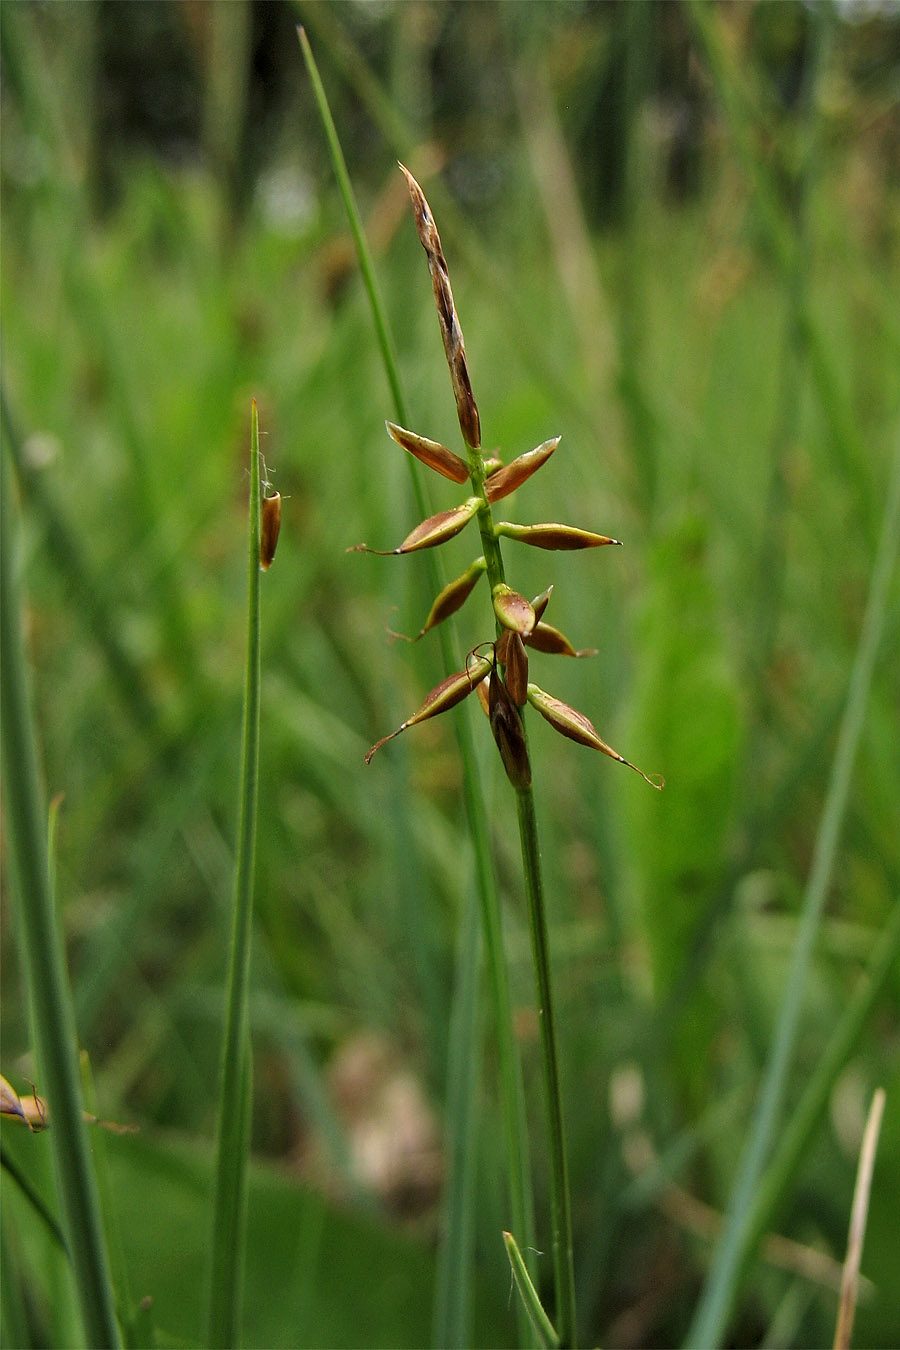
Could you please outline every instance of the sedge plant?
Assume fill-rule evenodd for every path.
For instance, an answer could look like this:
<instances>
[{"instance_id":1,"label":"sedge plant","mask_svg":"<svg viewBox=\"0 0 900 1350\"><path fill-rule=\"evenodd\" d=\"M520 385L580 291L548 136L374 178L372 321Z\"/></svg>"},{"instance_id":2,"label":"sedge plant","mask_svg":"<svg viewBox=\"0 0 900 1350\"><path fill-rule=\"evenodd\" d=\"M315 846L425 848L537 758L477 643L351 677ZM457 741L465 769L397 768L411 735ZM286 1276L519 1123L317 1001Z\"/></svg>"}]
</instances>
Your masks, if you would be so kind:
<instances>
[{"instance_id":1,"label":"sedge plant","mask_svg":"<svg viewBox=\"0 0 900 1350\"><path fill-rule=\"evenodd\" d=\"M361 543L359 551L400 555L433 548L460 534L471 521L477 522L482 551L467 569L439 592L418 636L423 636L462 608L484 574L491 592L493 636L469 652L463 668L446 676L428 695L418 710L368 751L367 763L384 744L410 727L443 713L475 692L485 712L507 776L515 791L536 990L550 1162L550 1194L556 1323L547 1322L544 1333L562 1345L575 1345L576 1331L572 1224L546 914L530 757L523 713L529 704L559 733L636 770L651 786L662 788L663 780L647 776L604 741L588 718L529 679L529 651L576 657L587 655L544 619L553 586L531 601L507 583L501 544L505 539L546 550L583 550L619 544L613 537L558 522L526 524L494 519L494 505L527 481L554 453L561 437L554 437L505 464L482 450L480 418L472 387L464 343L438 230L422 188L401 164L409 188L417 232L427 258L466 458L444 445L388 421L387 429L393 440L418 461L458 485L469 483L470 495L460 504L426 518L393 550L378 550Z\"/></svg>"}]
</instances>

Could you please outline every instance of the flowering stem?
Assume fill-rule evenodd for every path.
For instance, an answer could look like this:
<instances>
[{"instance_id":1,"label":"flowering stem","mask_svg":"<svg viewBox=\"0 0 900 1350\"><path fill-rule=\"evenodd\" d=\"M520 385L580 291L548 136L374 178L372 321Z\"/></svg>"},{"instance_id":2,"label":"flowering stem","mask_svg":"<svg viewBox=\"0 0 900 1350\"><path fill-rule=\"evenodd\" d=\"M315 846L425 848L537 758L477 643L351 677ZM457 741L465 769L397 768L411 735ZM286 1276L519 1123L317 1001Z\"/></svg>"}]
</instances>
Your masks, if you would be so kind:
<instances>
[{"instance_id":1,"label":"flowering stem","mask_svg":"<svg viewBox=\"0 0 900 1350\"><path fill-rule=\"evenodd\" d=\"M552 1244L556 1298L556 1325L561 1346L575 1345L575 1305L573 1249L570 1194L564 1140L562 1106L551 980L548 938L542 876L533 791L528 787L517 790L516 795L535 979L550 1156Z\"/></svg>"},{"instance_id":2,"label":"flowering stem","mask_svg":"<svg viewBox=\"0 0 900 1350\"><path fill-rule=\"evenodd\" d=\"M500 1079L511 1221L526 1249L534 1244L534 1219L528 1139L521 1071L512 1022L511 998L504 950L500 904L492 858L487 814L481 790L471 720L462 715L456 717L456 730L463 767L463 790L474 859ZM361 273L368 296L397 419L406 427L409 423L393 345L368 246L333 119L310 45L302 28L297 32L325 131L329 151L356 246ZM453 626L448 622L438 628L444 669L458 670L460 663ZM484 505L479 511L479 526L485 536L483 510L489 511L484 490L484 470L481 452L470 451L469 468ZM433 591L442 589L444 581L434 549L424 555ZM421 476L410 459L412 485L421 515L428 514ZM491 529L487 558L497 560L502 578L499 544ZM520 1322L522 1344L526 1344L527 1324ZM457 1299L465 1292L456 1290Z\"/></svg>"}]
</instances>

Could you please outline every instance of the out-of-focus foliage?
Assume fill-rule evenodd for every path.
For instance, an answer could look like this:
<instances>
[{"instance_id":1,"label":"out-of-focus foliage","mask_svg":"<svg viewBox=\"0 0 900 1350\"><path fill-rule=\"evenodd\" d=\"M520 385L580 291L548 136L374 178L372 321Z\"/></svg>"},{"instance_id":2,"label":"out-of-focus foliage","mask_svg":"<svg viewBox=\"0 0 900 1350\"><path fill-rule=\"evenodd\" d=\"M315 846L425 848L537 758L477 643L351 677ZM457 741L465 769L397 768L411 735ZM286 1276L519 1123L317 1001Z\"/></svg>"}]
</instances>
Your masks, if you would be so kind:
<instances>
[{"instance_id":1,"label":"out-of-focus foliage","mask_svg":"<svg viewBox=\"0 0 900 1350\"><path fill-rule=\"evenodd\" d=\"M585 560L507 546L509 583L530 597L554 583L552 622L598 657L575 662L534 654L532 677L584 712L620 752L668 780L663 794L529 719L559 993L582 1336L592 1344L674 1344L686 1331L711 1237L691 1198L724 1207L779 1001L860 625L900 410L898 17L888 6L705 5L724 62L719 70L688 9L672 4L43 4L15 2L2 10L3 437L16 458L31 658L48 796L64 793L57 835L57 887L78 1014L104 1118L142 1127L109 1143L106 1168L133 1304L150 1294L162 1343L195 1338L193 1285L206 1239L240 727L248 406L258 397L266 460L284 504L278 556L263 582L263 732L254 982L255 1144L261 1159L247 1298L247 1344L422 1344L446 1163L442 1127L459 911L471 881L452 730L438 718L385 747L368 769L362 755L443 677L430 636L401 652L387 631L419 632L431 602L417 559L345 554L351 544L392 547L415 523L402 453L383 430L393 413L293 30L302 19L317 53L373 246L416 430L456 447L455 420L428 283L396 158L411 164L440 218L485 436L508 459L557 434L561 445L510 519L573 520L626 541ZM896 792L900 769L895 662L879 663L813 979L806 994L792 1105L838 1021L900 890ZM863 1269L881 1286L858 1310L857 1345L892 1343L900 986L895 976L845 1070L777 1218L782 1233L841 1259L863 1110L878 1082L889 1098ZM479 1098L473 1344L512 1342L499 1126L489 1035ZM510 795L475 701L449 716L476 717L497 852L533 1130L540 1226L546 1200L531 988ZM762 1257L749 1277L731 1339L813 1345L831 1340L836 1295ZM34 1337L65 1342L65 1307L50 1298L62 1259L30 1206L15 1200L3 1233ZM22 1095L33 1076L12 898L3 887L3 1072ZM48 1187L46 1137L19 1136L15 1157ZM487 636L477 592L459 619L464 644ZM471 540L449 542L451 577L471 562ZM459 500L449 483L433 487L435 512Z\"/></svg>"}]
</instances>

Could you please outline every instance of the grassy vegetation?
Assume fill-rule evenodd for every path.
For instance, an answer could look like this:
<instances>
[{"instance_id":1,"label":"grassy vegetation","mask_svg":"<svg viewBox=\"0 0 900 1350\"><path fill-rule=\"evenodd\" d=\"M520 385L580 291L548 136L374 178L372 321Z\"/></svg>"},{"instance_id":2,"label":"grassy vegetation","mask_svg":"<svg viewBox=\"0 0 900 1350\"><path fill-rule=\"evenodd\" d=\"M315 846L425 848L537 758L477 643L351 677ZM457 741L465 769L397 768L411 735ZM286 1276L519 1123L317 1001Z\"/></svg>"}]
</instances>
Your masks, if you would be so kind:
<instances>
[{"instance_id":1,"label":"grassy vegetation","mask_svg":"<svg viewBox=\"0 0 900 1350\"><path fill-rule=\"evenodd\" d=\"M897 1339L895 1197L900 1186L898 730L896 525L888 518L900 412L897 113L882 54L898 46L896 18L852 24L799 6L664 8L678 31L577 7L397 6L364 23L353 7L302 6L359 198L413 428L460 446L429 288L397 157L417 174L438 217L476 386L485 444L509 458L559 433L554 460L513 498L510 519L575 521L626 543L578 557L517 548L511 582L530 597L555 583L551 620L593 659L532 658L532 678L582 710L627 758L667 778L663 794L530 719L572 1194L578 1328L583 1344L830 1343L839 1302L833 1269L805 1253L842 1260L862 1123L875 1087L888 1091L861 1270L877 1287L860 1301L853 1343L879 1346ZM424 513L383 420L397 415L287 9L279 122L256 160L215 107L255 110L240 24L207 36L201 152L173 159L97 144L98 111L72 74L76 58L104 47L100 7L14 5L4 11L2 327L4 537L21 579L44 809L59 794L54 888L80 1045L89 1051L97 1115L139 1135L89 1128L123 1336L130 1344L202 1344L235 856L245 654L249 406L258 400L261 450L284 505L278 555L263 582L258 813L249 1003L253 1088L242 1342L247 1345L515 1345L521 1332L510 1296L508 1142L494 997L471 978L481 947L478 891L454 721L469 719L500 908L535 1193L537 1256L520 1247L546 1307L552 1307L549 1171L515 800L474 700L362 758L449 670L434 633L409 648L388 632L418 633L436 591L421 558L360 558L348 546L396 544ZM80 1290L54 1228L3 1167L4 1343L78 1343ZM3 1072L24 1098L32 1079L60 1124L27 953L23 872L14 866L14 805L23 774L4 723ZM3 1157L66 1224L53 1169L52 1138L3 1120ZM693 70L685 146L659 55ZM787 96L788 40L767 11L802 29L802 78ZM456 625L460 652L487 636L467 606ZM465 536L444 546L448 578L472 561ZM612 168L592 138L599 125L619 148ZM695 156L686 185L670 183L680 152ZM450 507L458 489L437 484L427 510Z\"/></svg>"}]
</instances>

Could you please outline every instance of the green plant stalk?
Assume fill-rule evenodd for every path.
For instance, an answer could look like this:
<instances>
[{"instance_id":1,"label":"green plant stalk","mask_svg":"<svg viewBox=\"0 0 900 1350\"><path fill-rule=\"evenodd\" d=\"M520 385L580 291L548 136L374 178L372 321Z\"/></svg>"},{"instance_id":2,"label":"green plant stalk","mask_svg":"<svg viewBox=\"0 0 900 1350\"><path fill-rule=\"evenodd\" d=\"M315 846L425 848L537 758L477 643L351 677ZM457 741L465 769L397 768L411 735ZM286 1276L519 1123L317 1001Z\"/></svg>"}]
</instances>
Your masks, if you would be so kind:
<instances>
[{"instance_id":1,"label":"green plant stalk","mask_svg":"<svg viewBox=\"0 0 900 1350\"><path fill-rule=\"evenodd\" d=\"M571 1206L565 1143L546 916L533 790L529 787L516 792L518 818L534 968L550 1154L552 1244L556 1298L556 1322L560 1344L568 1347L576 1344L576 1316Z\"/></svg>"},{"instance_id":2,"label":"green plant stalk","mask_svg":"<svg viewBox=\"0 0 900 1350\"><path fill-rule=\"evenodd\" d=\"M247 1164L250 1140L251 1052L249 1033L248 1003L258 785L260 698L260 477L258 414L255 399L252 404L249 514L247 644L239 798L238 844L235 871L231 946L219 1108L213 1216L207 1343L214 1348L238 1344L247 1216Z\"/></svg>"},{"instance_id":3,"label":"green plant stalk","mask_svg":"<svg viewBox=\"0 0 900 1350\"><path fill-rule=\"evenodd\" d=\"M3 690L0 711L3 745L3 776L10 861L15 893L20 897L18 917L28 975L37 1058L54 1121L52 1137L63 1221L87 1340L93 1346L117 1346L121 1343L97 1189L86 1137L78 1062L75 1018L51 890L46 818L41 789L35 731L32 720L22 630L23 606L11 534L11 486L5 453L0 455L0 680Z\"/></svg>"},{"instance_id":4,"label":"green plant stalk","mask_svg":"<svg viewBox=\"0 0 900 1350\"><path fill-rule=\"evenodd\" d=\"M858 643L825 802L819 826L786 988L778 1019L774 1044L766 1067L760 1095L721 1234L687 1340L687 1346L703 1348L720 1345L739 1287L741 1276L752 1253L752 1242L756 1236L755 1197L767 1158L771 1155L779 1124L802 1003L822 911L831 877L851 783L853 767L890 593L890 585L900 547L900 444L898 440L861 634Z\"/></svg>"},{"instance_id":5,"label":"green plant stalk","mask_svg":"<svg viewBox=\"0 0 900 1350\"><path fill-rule=\"evenodd\" d=\"M513 1276L522 1302L525 1307L542 1347L558 1347L560 1343L558 1335L544 1309L513 1235L506 1231L503 1236Z\"/></svg>"},{"instance_id":6,"label":"green plant stalk","mask_svg":"<svg viewBox=\"0 0 900 1350\"><path fill-rule=\"evenodd\" d=\"M493 867L485 806L480 789L478 767L470 720L463 714L454 718L463 768L463 792L476 869L476 883L481 906L484 941L498 1057L512 1223L529 1249L534 1245L534 1221L527 1134L520 1066L515 1042L499 900ZM398 422L410 425L387 319L376 280L375 271L339 141L321 80L306 34L301 27L298 36L322 120L331 158L352 232ZM452 621L437 628L445 671L460 668ZM417 506L422 517L430 514L420 474L410 456L403 456L408 462ZM444 577L434 550L424 556L432 591L436 594L444 587ZM488 546L499 561L499 548L492 532Z\"/></svg>"},{"instance_id":7,"label":"green plant stalk","mask_svg":"<svg viewBox=\"0 0 900 1350\"><path fill-rule=\"evenodd\" d=\"M570 1192L565 1147L562 1104L546 917L533 788L516 788L517 812L535 980L550 1158L551 1224L557 1325L560 1345L569 1346L576 1344L576 1314ZM478 512L478 523L491 591L505 581L500 543L494 529L491 507L486 494L484 459L481 449L467 445L467 458L473 491L483 500Z\"/></svg>"}]
</instances>

